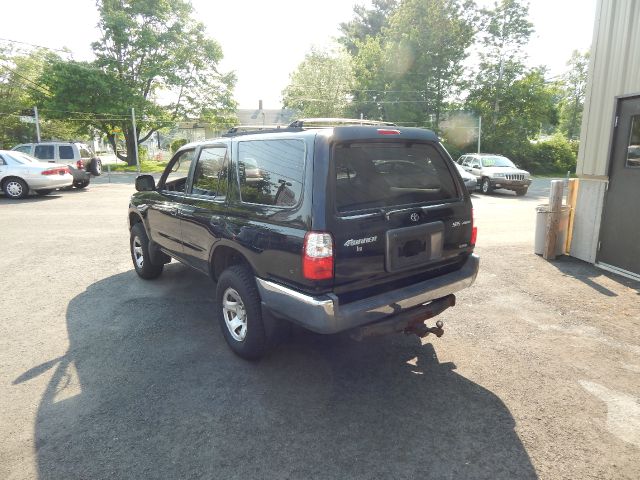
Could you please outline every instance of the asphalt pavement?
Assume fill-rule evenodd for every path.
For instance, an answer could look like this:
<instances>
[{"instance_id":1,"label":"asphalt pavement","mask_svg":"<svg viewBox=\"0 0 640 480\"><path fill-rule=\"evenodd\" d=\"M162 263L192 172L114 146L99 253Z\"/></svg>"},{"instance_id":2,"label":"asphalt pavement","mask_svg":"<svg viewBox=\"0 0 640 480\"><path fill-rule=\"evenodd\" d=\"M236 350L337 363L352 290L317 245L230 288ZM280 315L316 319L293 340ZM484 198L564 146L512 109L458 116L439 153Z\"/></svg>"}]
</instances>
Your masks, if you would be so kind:
<instances>
[{"instance_id":1,"label":"asphalt pavement","mask_svg":"<svg viewBox=\"0 0 640 480\"><path fill-rule=\"evenodd\" d=\"M299 330L261 362L245 362L232 354L213 320L214 284L204 276L177 263L169 264L160 279L145 282L135 275L129 254L126 212L135 174L115 174L94 179L89 188L15 201L0 197L1 240L0 280L0 479L202 478L239 479L500 479L640 479L640 402L640 285L567 257L548 263L532 253L536 204L546 202L549 180L536 180L526 198L507 192L473 196L482 268L475 285L457 295L457 305L443 313L446 334L440 339L395 335L357 342L346 336L321 336Z\"/></svg>"}]
</instances>

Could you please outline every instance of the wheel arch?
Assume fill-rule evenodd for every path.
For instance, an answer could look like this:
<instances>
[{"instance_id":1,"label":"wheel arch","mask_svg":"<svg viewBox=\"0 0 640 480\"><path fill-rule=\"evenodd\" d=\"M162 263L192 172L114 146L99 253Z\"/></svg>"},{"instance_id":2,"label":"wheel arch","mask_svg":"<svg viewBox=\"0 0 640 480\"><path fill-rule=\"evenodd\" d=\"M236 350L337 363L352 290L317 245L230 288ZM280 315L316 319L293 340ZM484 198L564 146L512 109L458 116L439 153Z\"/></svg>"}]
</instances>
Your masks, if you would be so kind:
<instances>
[{"instance_id":1,"label":"wheel arch","mask_svg":"<svg viewBox=\"0 0 640 480\"><path fill-rule=\"evenodd\" d=\"M16 175L12 175L4 177L0 183L0 188L3 189L7 182L13 179L23 181L27 186L30 190L30 188L27 181L23 178Z\"/></svg>"},{"instance_id":2,"label":"wheel arch","mask_svg":"<svg viewBox=\"0 0 640 480\"><path fill-rule=\"evenodd\" d=\"M253 272L255 272L255 270L245 255L236 248L228 245L219 245L212 250L209 266L211 278L216 281L224 270L230 266L235 265L244 265Z\"/></svg>"}]
</instances>

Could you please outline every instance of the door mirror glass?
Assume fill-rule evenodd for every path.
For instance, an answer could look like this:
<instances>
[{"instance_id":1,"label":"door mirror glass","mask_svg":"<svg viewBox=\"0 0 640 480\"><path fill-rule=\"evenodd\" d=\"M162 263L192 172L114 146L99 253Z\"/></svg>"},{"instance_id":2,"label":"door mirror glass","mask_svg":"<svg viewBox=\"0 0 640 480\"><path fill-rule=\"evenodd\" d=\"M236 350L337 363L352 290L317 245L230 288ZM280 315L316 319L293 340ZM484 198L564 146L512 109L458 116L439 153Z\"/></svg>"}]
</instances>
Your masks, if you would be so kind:
<instances>
[{"instance_id":1,"label":"door mirror glass","mask_svg":"<svg viewBox=\"0 0 640 480\"><path fill-rule=\"evenodd\" d=\"M136 178L135 187L137 191L155 191L155 178L151 175L141 175Z\"/></svg>"}]
</instances>

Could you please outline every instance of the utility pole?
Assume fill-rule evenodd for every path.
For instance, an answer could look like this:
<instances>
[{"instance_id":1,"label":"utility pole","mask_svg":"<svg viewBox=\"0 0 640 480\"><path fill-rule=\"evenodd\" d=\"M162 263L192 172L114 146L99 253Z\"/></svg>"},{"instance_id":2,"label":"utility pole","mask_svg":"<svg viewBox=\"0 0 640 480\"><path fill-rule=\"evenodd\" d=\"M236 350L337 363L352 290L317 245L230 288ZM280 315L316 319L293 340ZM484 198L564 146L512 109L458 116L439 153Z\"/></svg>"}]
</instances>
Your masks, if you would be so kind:
<instances>
[{"instance_id":1,"label":"utility pole","mask_svg":"<svg viewBox=\"0 0 640 480\"><path fill-rule=\"evenodd\" d=\"M481 134L482 122L482 118L483 117L479 116L478 121L478 136L477 149L477 153L480 154L481 152Z\"/></svg>"},{"instance_id":2,"label":"utility pole","mask_svg":"<svg viewBox=\"0 0 640 480\"><path fill-rule=\"evenodd\" d=\"M135 111L133 107L132 106L131 113L132 117L133 135L134 148L136 160L137 170L138 175L141 173L140 166L138 151L138 142L136 126L135 115Z\"/></svg>"},{"instance_id":3,"label":"utility pole","mask_svg":"<svg viewBox=\"0 0 640 480\"><path fill-rule=\"evenodd\" d=\"M34 117L36 128L37 139L37 143L41 143L41 138L39 122L39 118L37 106L33 106L34 113Z\"/></svg>"}]
</instances>

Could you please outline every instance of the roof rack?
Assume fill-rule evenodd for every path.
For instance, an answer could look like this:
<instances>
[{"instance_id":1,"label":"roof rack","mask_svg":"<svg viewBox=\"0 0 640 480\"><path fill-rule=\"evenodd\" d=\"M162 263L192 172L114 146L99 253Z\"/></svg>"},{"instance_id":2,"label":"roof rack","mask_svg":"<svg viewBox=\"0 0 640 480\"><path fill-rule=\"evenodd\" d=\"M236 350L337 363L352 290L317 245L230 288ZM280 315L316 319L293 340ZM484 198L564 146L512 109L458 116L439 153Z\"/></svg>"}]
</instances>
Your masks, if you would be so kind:
<instances>
[{"instance_id":1,"label":"roof rack","mask_svg":"<svg viewBox=\"0 0 640 480\"><path fill-rule=\"evenodd\" d=\"M289 124L289 128L327 128L341 125L370 126L397 126L394 123L374 120L356 119L334 118L306 118L296 120Z\"/></svg>"},{"instance_id":2,"label":"roof rack","mask_svg":"<svg viewBox=\"0 0 640 480\"><path fill-rule=\"evenodd\" d=\"M302 129L278 125L239 125L229 129L222 137L230 137L263 133L275 133L290 132L294 131L298 132Z\"/></svg>"}]
</instances>

